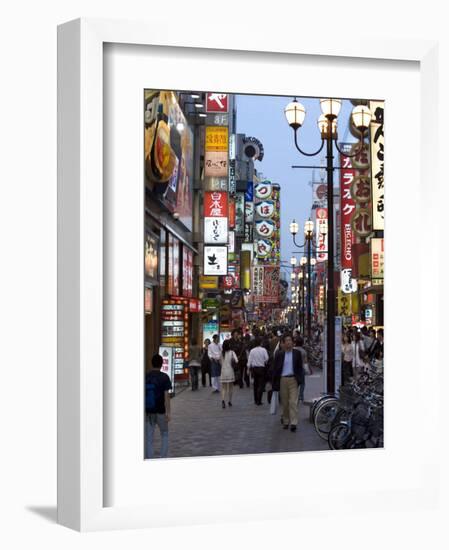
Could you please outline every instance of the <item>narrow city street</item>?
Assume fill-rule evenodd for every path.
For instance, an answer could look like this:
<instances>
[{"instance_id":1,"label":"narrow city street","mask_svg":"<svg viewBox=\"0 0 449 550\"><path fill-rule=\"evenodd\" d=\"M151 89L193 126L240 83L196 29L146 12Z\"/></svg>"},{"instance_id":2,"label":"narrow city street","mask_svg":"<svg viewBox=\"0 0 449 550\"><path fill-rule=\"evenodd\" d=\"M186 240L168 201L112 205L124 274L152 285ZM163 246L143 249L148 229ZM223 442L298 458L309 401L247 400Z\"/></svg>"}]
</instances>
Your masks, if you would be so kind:
<instances>
[{"instance_id":1,"label":"narrow city street","mask_svg":"<svg viewBox=\"0 0 449 550\"><path fill-rule=\"evenodd\" d=\"M329 450L327 442L319 437L309 419L309 402L320 394L322 386L322 370L306 377L305 403L300 405L299 410L300 419L296 433L282 429L280 422L280 411L279 407L276 415L271 415L264 392L263 405L259 407L254 404L253 388L234 388L233 407L221 408L221 395L212 393L211 388L207 387L194 392L189 388L182 391L171 400L172 414L169 430L169 457L177 457L249 454L274 452ZM159 431L156 431L156 457L160 446Z\"/></svg>"}]
</instances>

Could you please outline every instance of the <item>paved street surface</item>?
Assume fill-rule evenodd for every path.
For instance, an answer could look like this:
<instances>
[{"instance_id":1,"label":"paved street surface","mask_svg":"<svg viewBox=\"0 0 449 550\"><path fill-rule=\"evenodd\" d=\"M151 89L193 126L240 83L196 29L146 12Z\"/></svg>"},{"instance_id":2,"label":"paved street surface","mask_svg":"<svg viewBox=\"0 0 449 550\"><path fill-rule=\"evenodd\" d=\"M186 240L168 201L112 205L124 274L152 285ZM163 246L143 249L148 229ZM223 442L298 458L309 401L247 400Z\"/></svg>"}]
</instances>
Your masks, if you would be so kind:
<instances>
[{"instance_id":1,"label":"paved street surface","mask_svg":"<svg viewBox=\"0 0 449 550\"><path fill-rule=\"evenodd\" d=\"M280 422L280 406L276 415L270 415L265 392L262 406L255 406L253 398L253 389L234 387L233 404L232 408L221 409L221 394L213 394L211 388L207 387L194 392L189 388L180 392L171 400L172 412L172 419L169 426L169 457L181 457L246 454L273 452L329 450L327 442L319 437L309 419L309 408L308 403L322 391L322 373L320 369L315 374L306 377L305 404L300 404L299 423L295 433L282 429ZM156 430L155 447L157 456L160 447L158 430Z\"/></svg>"}]
</instances>

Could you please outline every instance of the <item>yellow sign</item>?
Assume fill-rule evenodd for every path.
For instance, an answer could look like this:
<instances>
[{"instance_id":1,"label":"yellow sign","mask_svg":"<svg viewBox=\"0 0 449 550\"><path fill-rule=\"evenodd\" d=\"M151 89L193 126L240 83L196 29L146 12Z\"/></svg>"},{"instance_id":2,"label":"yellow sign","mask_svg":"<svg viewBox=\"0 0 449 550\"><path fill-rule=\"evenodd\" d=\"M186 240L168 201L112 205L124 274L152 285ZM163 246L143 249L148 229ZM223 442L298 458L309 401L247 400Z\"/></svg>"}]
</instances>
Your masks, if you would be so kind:
<instances>
[{"instance_id":1,"label":"yellow sign","mask_svg":"<svg viewBox=\"0 0 449 550\"><path fill-rule=\"evenodd\" d=\"M352 310L351 298L351 294L344 294L340 288L338 291L338 315L343 317L347 317L351 316Z\"/></svg>"},{"instance_id":2,"label":"yellow sign","mask_svg":"<svg viewBox=\"0 0 449 550\"><path fill-rule=\"evenodd\" d=\"M222 126L206 126L205 133L205 152L228 152L228 127Z\"/></svg>"},{"instance_id":3,"label":"yellow sign","mask_svg":"<svg viewBox=\"0 0 449 550\"><path fill-rule=\"evenodd\" d=\"M205 289L217 289L218 287L218 276L207 276L201 275L203 276L200 276L199 284L200 288Z\"/></svg>"}]
</instances>

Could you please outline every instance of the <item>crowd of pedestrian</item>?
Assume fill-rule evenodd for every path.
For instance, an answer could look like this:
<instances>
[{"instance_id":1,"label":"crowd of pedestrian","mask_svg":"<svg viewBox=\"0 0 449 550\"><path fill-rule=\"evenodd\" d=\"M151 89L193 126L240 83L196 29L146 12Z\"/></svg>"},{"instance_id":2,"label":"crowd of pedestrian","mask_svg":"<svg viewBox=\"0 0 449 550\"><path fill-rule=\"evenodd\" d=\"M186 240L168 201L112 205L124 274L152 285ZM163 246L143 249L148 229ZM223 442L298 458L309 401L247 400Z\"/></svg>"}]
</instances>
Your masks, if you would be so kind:
<instances>
[{"instance_id":1,"label":"crowd of pedestrian","mask_svg":"<svg viewBox=\"0 0 449 550\"><path fill-rule=\"evenodd\" d=\"M213 335L212 340L206 338L201 347L193 339L189 351L189 364L192 391L199 391L201 374L201 388L211 388L213 394L221 394L221 408L232 407L234 387L253 388L254 404L258 407L263 405L264 393L271 412L275 414L279 402L281 413L281 427L295 433L298 423L298 406L304 399L306 375L312 374L312 368L308 360L308 350L323 350L323 326L314 325L310 339L306 346L298 328L292 330L288 327L254 327L250 330L234 329L229 337L220 344L218 334ZM341 348L342 372L342 385L357 379L361 373L373 368L379 371L383 369L383 329L349 326L343 327ZM168 423L170 419L170 407L169 392L171 385L169 377L160 371L162 357L156 353L152 360L153 369L146 376L146 458L152 458L154 428L159 425L162 438L161 456L167 456L168 444ZM151 389L155 395L151 400Z\"/></svg>"}]
</instances>

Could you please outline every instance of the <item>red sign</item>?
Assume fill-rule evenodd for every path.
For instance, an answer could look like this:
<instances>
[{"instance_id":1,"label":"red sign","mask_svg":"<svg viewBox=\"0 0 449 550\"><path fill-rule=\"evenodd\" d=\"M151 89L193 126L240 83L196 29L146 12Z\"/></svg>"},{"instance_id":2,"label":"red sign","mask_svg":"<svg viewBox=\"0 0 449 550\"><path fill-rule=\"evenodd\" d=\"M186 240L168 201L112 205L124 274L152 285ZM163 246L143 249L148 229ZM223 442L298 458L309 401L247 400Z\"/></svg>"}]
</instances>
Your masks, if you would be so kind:
<instances>
[{"instance_id":1,"label":"red sign","mask_svg":"<svg viewBox=\"0 0 449 550\"><path fill-rule=\"evenodd\" d=\"M209 192L204 192L204 217L219 217L223 218L228 216L228 197L227 192L217 191L213 191Z\"/></svg>"},{"instance_id":2,"label":"red sign","mask_svg":"<svg viewBox=\"0 0 449 550\"><path fill-rule=\"evenodd\" d=\"M234 228L236 223L236 207L235 200L231 199L229 202L229 226L230 228Z\"/></svg>"},{"instance_id":3,"label":"red sign","mask_svg":"<svg viewBox=\"0 0 449 550\"><path fill-rule=\"evenodd\" d=\"M233 288L234 286L234 278L232 275L222 276L222 283L224 288Z\"/></svg>"},{"instance_id":4,"label":"red sign","mask_svg":"<svg viewBox=\"0 0 449 550\"><path fill-rule=\"evenodd\" d=\"M190 298L189 303L189 311L192 312L201 312L201 301L198 299L194 298Z\"/></svg>"},{"instance_id":5,"label":"red sign","mask_svg":"<svg viewBox=\"0 0 449 550\"><path fill-rule=\"evenodd\" d=\"M212 93L210 92L206 94L206 112L211 113L228 113L228 95L221 93Z\"/></svg>"},{"instance_id":6,"label":"red sign","mask_svg":"<svg viewBox=\"0 0 449 550\"><path fill-rule=\"evenodd\" d=\"M352 247L354 240L353 228L351 222L356 206L354 199L351 193L351 189L353 185L355 177L355 170L352 165L351 159L340 154L340 164L341 168L340 173L341 195L341 244L341 269L352 269L353 266ZM351 144L342 144L342 151L349 153L351 150Z\"/></svg>"},{"instance_id":7,"label":"red sign","mask_svg":"<svg viewBox=\"0 0 449 550\"><path fill-rule=\"evenodd\" d=\"M257 294L254 296L256 303L278 303L280 291L279 289L280 285L280 267L264 266L260 266L259 270L262 270L262 279L259 290L262 290L262 294Z\"/></svg>"}]
</instances>

